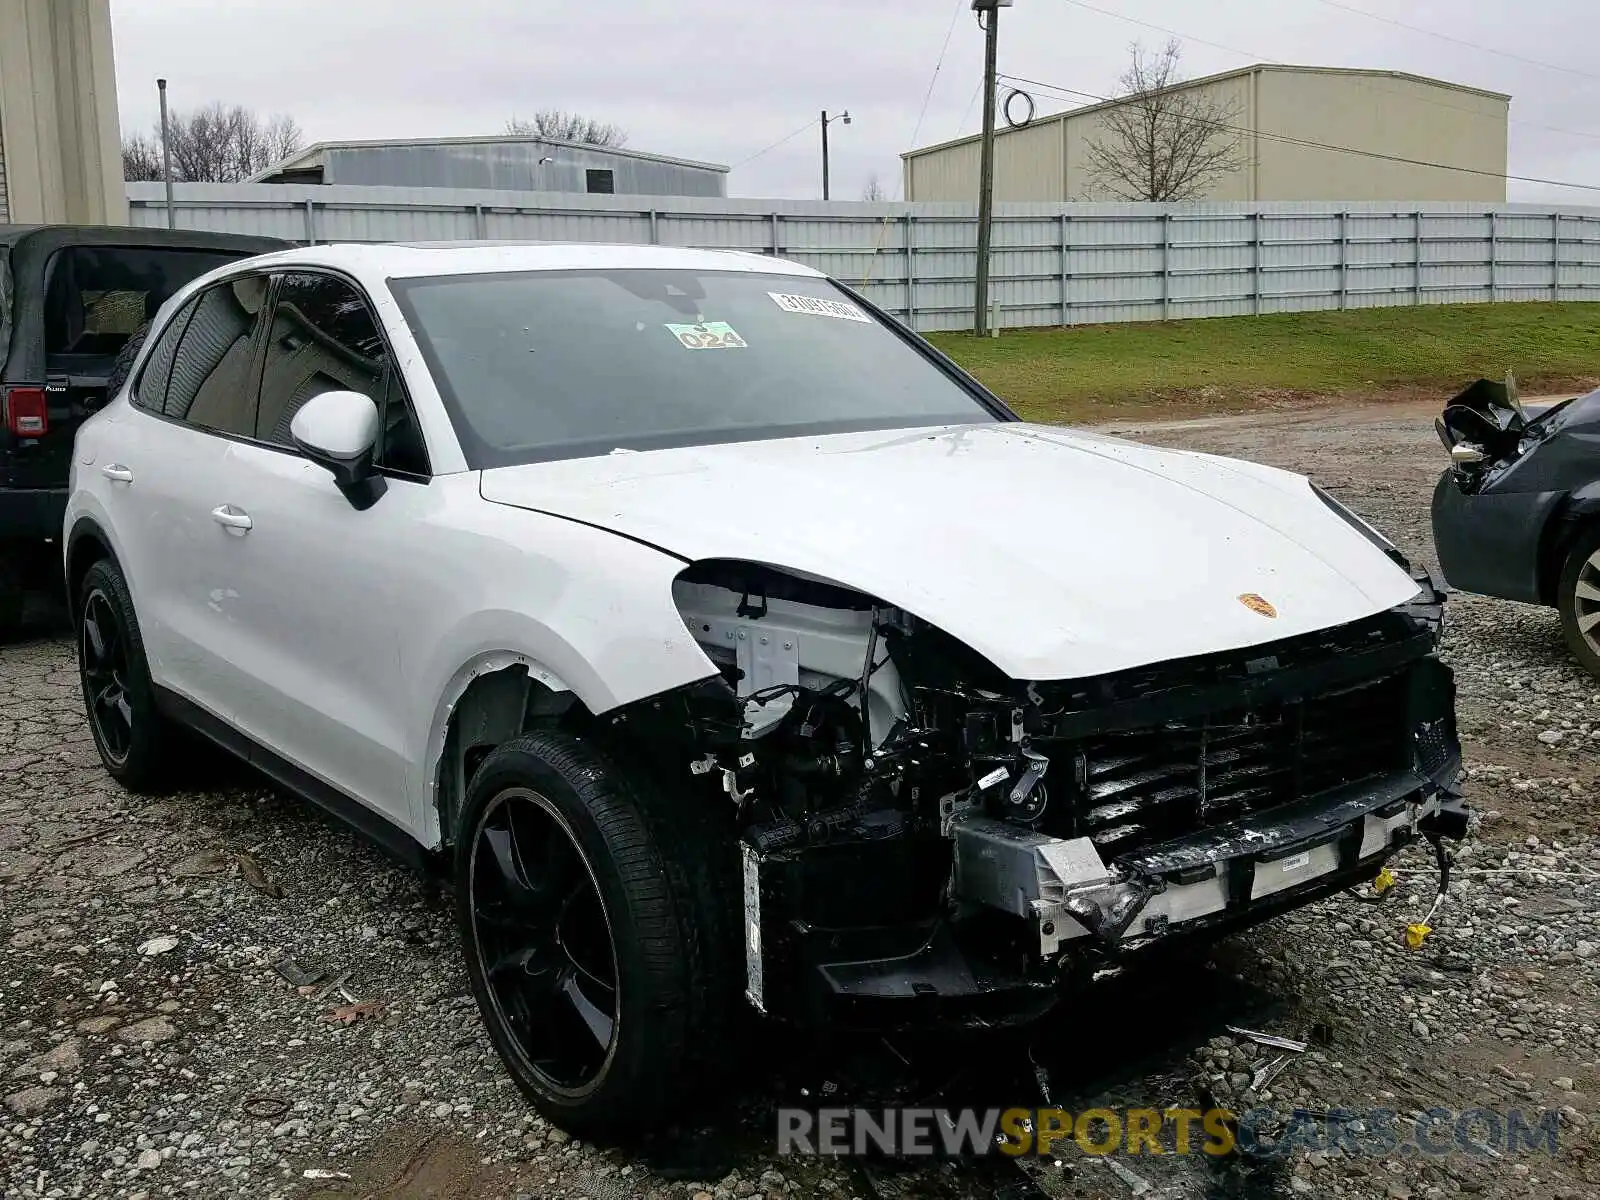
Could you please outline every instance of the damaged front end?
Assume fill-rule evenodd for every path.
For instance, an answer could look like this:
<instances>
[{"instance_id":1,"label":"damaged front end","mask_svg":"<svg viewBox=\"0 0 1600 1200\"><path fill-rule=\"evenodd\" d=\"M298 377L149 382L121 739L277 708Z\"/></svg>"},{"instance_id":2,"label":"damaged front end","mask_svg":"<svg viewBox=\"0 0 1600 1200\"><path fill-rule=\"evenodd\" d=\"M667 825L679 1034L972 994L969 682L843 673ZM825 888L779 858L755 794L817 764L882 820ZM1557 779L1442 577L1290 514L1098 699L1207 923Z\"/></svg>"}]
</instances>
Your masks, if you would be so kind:
<instances>
[{"instance_id":1,"label":"damaged front end","mask_svg":"<svg viewBox=\"0 0 1600 1200\"><path fill-rule=\"evenodd\" d=\"M1336 628L1253 647L1072 681L1012 681L962 643L908 614L838 585L740 562L701 562L680 575L675 595L686 624L722 672L719 678L618 711L613 718L676 731L672 768L717 794L737 814L747 997L761 1010L790 1020L886 1027L1023 1023L1047 1012L1064 990L1150 947L1186 936L1218 936L1373 877L1398 848L1417 836L1461 837L1467 818L1454 785L1460 762L1450 671L1435 656L1444 600L1423 572L1409 604Z\"/></svg>"}]
</instances>

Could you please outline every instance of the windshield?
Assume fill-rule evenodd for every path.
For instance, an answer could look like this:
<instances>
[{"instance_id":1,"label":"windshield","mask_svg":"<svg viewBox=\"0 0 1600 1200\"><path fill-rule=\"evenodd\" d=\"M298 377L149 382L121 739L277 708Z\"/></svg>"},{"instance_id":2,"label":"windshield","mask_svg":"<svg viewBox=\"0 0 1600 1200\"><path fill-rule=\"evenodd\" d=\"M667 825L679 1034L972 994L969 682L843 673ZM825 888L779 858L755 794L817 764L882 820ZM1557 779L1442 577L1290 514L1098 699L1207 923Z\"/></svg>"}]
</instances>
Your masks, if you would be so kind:
<instances>
[{"instance_id":1,"label":"windshield","mask_svg":"<svg viewBox=\"0 0 1600 1200\"><path fill-rule=\"evenodd\" d=\"M480 468L607 452L856 430L995 421L998 417L954 377L826 279L750 272L639 270L553 271L462 275L392 280L393 289L445 400L470 466Z\"/></svg>"}]
</instances>

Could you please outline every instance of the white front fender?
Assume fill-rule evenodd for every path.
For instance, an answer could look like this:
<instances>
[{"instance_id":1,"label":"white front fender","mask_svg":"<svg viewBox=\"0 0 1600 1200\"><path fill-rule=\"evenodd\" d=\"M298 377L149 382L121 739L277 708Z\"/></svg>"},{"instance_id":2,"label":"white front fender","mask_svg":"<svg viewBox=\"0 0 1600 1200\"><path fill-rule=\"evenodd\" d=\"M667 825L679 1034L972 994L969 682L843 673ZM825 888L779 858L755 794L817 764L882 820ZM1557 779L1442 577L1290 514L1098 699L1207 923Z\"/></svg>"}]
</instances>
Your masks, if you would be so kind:
<instances>
[{"instance_id":1,"label":"white front fender","mask_svg":"<svg viewBox=\"0 0 1600 1200\"><path fill-rule=\"evenodd\" d=\"M460 584L435 596L449 611L431 614L439 634L402 647L406 677L412 684L410 727L411 796L424 829L432 817L433 773L443 748L452 710L476 677L510 667L525 666L531 679L554 692L569 692L594 715L710 677L718 671L685 626L673 596L673 580L685 565L681 559L634 540L565 519L475 500L470 517L474 529L429 544L442 575Z\"/></svg>"}]
</instances>

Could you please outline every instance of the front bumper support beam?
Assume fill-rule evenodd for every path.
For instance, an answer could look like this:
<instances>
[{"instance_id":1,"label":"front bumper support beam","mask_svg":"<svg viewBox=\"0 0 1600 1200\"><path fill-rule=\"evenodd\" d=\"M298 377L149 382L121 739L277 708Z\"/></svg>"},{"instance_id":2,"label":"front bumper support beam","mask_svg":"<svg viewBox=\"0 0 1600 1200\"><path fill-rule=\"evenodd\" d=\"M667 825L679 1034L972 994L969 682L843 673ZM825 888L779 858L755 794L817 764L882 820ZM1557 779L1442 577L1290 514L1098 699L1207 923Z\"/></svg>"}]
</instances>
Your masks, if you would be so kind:
<instances>
[{"instance_id":1,"label":"front bumper support beam","mask_svg":"<svg viewBox=\"0 0 1600 1200\"><path fill-rule=\"evenodd\" d=\"M1070 942L1091 938L1103 950L1128 950L1219 914L1241 915L1262 900L1323 878L1349 874L1370 860L1379 861L1423 832L1452 836L1465 825L1458 798L1433 780L1408 769L1380 780L1351 785L1248 818L1210 828L1104 863L1088 838L1060 839L984 817L959 818L954 822L956 898L1030 919L1036 925L1039 957L1049 959Z\"/></svg>"}]
</instances>

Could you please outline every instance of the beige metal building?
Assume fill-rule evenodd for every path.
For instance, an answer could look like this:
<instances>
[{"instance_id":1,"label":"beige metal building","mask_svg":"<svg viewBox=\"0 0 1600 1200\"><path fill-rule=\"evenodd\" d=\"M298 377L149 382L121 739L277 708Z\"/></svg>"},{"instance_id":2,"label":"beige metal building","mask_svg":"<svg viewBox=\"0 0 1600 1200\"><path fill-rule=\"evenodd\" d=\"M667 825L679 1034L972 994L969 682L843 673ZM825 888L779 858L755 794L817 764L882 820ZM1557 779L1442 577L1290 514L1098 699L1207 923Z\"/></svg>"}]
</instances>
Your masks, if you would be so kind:
<instances>
[{"instance_id":1,"label":"beige metal building","mask_svg":"<svg viewBox=\"0 0 1600 1200\"><path fill-rule=\"evenodd\" d=\"M1195 199L1226 201L1330 200L1506 201L1508 96L1401 72L1273 65L1258 65L1185 82L1183 89L1202 89L1213 111L1228 112L1237 140L1236 166ZM1035 119L1024 128L999 130L996 140L995 197L997 201L1103 201L1129 198L1091 170L1087 148L1107 137L1106 111L1127 101L1112 101ZM904 195L908 201L975 201L978 189L980 139L975 136L903 153Z\"/></svg>"},{"instance_id":2,"label":"beige metal building","mask_svg":"<svg viewBox=\"0 0 1600 1200\"><path fill-rule=\"evenodd\" d=\"M126 224L128 214L122 168L109 0L0 0L0 223L67 223Z\"/></svg>"}]
</instances>

